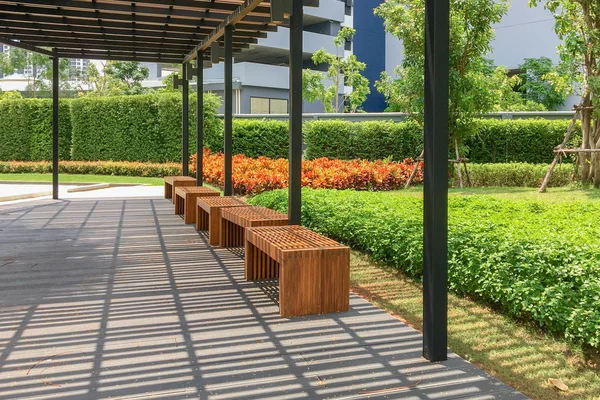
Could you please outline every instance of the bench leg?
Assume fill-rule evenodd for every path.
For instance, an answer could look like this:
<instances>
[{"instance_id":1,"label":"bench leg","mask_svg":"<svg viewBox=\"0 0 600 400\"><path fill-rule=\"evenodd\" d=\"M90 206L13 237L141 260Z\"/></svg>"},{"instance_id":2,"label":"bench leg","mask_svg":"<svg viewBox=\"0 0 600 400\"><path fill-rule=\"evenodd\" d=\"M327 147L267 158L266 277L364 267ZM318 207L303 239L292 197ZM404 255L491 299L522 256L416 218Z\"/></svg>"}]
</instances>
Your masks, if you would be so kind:
<instances>
[{"instance_id":1,"label":"bench leg","mask_svg":"<svg viewBox=\"0 0 600 400\"><path fill-rule=\"evenodd\" d=\"M172 185L166 182L164 184L164 195L165 199L172 199L173 196Z\"/></svg>"},{"instance_id":2,"label":"bench leg","mask_svg":"<svg viewBox=\"0 0 600 400\"><path fill-rule=\"evenodd\" d=\"M178 195L174 195L173 197L174 207L174 214L179 215L182 213L182 202L181 204L182 199Z\"/></svg>"},{"instance_id":3,"label":"bench leg","mask_svg":"<svg viewBox=\"0 0 600 400\"><path fill-rule=\"evenodd\" d=\"M279 291L280 317L287 317L348 311L349 307L349 251L324 252L324 254L305 257L296 257L283 260L280 268Z\"/></svg>"},{"instance_id":4,"label":"bench leg","mask_svg":"<svg viewBox=\"0 0 600 400\"><path fill-rule=\"evenodd\" d=\"M257 257L256 253L258 250L254 245L247 241L245 243L245 281L251 281L255 280L255 273L256 257Z\"/></svg>"},{"instance_id":5,"label":"bench leg","mask_svg":"<svg viewBox=\"0 0 600 400\"><path fill-rule=\"evenodd\" d=\"M184 208L184 220L185 224L191 224L195 223L195 209L196 205L195 203L195 199L191 198L191 196L186 196Z\"/></svg>"},{"instance_id":6,"label":"bench leg","mask_svg":"<svg viewBox=\"0 0 600 400\"><path fill-rule=\"evenodd\" d=\"M210 214L205 212L207 219L207 228L209 232L209 244L213 246L218 246L220 237L220 208L213 208Z\"/></svg>"},{"instance_id":7,"label":"bench leg","mask_svg":"<svg viewBox=\"0 0 600 400\"><path fill-rule=\"evenodd\" d=\"M197 206L196 213L196 229L199 231L204 231L208 230L208 213L203 209L199 206Z\"/></svg>"}]
</instances>

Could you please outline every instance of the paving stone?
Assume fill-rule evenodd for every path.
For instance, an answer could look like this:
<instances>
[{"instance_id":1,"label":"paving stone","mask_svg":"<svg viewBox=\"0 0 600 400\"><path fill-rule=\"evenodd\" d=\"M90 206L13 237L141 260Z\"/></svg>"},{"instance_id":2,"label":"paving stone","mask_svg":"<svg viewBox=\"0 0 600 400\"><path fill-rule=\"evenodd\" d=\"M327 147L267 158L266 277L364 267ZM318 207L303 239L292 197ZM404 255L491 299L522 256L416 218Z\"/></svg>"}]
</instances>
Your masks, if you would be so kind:
<instances>
[{"instance_id":1,"label":"paving stone","mask_svg":"<svg viewBox=\"0 0 600 400\"><path fill-rule=\"evenodd\" d=\"M47 200L0 206L0 389L0 400L15 399L318 399L325 398L478 399L522 399L527 398L452 353L444 363L429 363L421 357L423 335L358 296L352 295L350 312L289 319L280 318L277 303L277 282L245 282L242 251L209 247L206 236L183 224L167 199L130 199L80 199L54 202Z\"/></svg>"}]
</instances>

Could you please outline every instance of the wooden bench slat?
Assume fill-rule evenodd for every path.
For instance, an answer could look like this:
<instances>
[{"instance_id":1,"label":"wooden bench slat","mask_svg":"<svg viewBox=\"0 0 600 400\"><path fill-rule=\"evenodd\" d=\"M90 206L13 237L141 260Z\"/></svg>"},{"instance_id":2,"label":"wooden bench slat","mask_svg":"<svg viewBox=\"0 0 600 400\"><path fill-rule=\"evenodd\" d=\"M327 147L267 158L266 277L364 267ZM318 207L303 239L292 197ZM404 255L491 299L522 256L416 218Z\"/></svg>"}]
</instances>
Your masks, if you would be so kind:
<instances>
[{"instance_id":1,"label":"wooden bench slat","mask_svg":"<svg viewBox=\"0 0 600 400\"><path fill-rule=\"evenodd\" d=\"M350 248L301 226L247 227L245 249L246 249L245 274L247 280L258 280L279 278L280 296L280 315L283 317L347 311L349 307L349 270Z\"/></svg>"}]
</instances>

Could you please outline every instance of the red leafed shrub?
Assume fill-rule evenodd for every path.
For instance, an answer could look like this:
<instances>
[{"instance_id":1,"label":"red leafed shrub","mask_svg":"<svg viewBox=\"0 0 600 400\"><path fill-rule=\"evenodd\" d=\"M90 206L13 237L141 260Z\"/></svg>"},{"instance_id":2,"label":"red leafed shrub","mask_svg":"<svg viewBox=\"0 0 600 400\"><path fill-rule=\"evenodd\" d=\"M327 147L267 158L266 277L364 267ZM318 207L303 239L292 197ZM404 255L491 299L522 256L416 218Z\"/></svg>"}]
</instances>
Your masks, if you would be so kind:
<instances>
[{"instance_id":1,"label":"red leafed shrub","mask_svg":"<svg viewBox=\"0 0 600 400\"><path fill-rule=\"evenodd\" d=\"M402 163L383 161L347 160L331 160L327 158L319 158L312 160L304 160L302 167L302 185L315 188L370 190L395 190L403 187L410 175L414 165L412 159L406 159ZM234 192L241 194L257 194L265 191L287 187L288 183L288 161L284 159L271 159L264 157L252 158L236 154L233 158L232 175ZM224 182L223 171L223 153L212 153L206 148L204 152L203 175L206 182L222 186ZM419 167L414 179L415 183L422 182L422 163ZM192 155L192 170L195 174L196 155Z\"/></svg>"}]
</instances>

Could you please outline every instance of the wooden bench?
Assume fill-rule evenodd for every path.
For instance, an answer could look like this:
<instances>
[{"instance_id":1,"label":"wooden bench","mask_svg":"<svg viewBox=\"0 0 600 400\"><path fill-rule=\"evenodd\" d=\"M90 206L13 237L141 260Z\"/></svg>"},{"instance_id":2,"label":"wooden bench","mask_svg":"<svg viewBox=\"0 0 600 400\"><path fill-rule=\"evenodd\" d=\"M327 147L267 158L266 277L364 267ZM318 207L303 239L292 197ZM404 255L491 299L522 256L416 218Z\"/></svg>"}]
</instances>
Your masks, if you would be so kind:
<instances>
[{"instance_id":1,"label":"wooden bench","mask_svg":"<svg viewBox=\"0 0 600 400\"><path fill-rule=\"evenodd\" d=\"M221 221L221 213L225 208L236 207L249 207L251 206L247 203L234 197L226 196L228 197L201 197L197 199L196 222L196 230L207 230L209 235L209 245L219 245Z\"/></svg>"},{"instance_id":2,"label":"wooden bench","mask_svg":"<svg viewBox=\"0 0 600 400\"><path fill-rule=\"evenodd\" d=\"M286 226L246 228L245 261L245 280L261 280L279 278L279 298L280 316L287 317L348 311L349 307L350 248L298 225Z\"/></svg>"},{"instance_id":3,"label":"wooden bench","mask_svg":"<svg viewBox=\"0 0 600 400\"><path fill-rule=\"evenodd\" d=\"M196 186L192 187L178 187L175 191L175 214L183 214L185 224L191 224L196 222L196 199L200 197L205 197L220 196L219 192L206 187L199 187Z\"/></svg>"},{"instance_id":4,"label":"wooden bench","mask_svg":"<svg viewBox=\"0 0 600 400\"><path fill-rule=\"evenodd\" d=\"M250 227L267 226L281 226L288 225L288 215L263 207L255 206L240 208L230 208L221 210L221 219L220 238L219 243L220 247L244 247L246 239L246 228Z\"/></svg>"},{"instance_id":5,"label":"wooden bench","mask_svg":"<svg viewBox=\"0 0 600 400\"><path fill-rule=\"evenodd\" d=\"M196 186L196 179L192 177L186 176L164 176L164 195L165 199L171 199L174 204L175 199L173 195L174 191L177 187L186 186Z\"/></svg>"}]
</instances>

